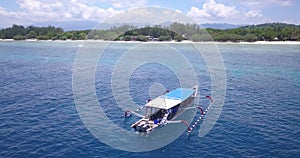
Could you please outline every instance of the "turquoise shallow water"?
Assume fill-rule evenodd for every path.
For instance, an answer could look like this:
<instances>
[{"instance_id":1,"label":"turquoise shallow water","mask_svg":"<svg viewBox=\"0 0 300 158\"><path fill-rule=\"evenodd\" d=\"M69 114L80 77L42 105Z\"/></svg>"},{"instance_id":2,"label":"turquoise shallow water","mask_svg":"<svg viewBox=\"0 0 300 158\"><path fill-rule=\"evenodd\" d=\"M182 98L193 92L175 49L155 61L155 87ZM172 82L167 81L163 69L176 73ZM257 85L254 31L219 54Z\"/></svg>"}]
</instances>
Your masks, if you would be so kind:
<instances>
[{"instance_id":1,"label":"turquoise shallow water","mask_svg":"<svg viewBox=\"0 0 300 158\"><path fill-rule=\"evenodd\" d=\"M206 136L201 138L194 132L189 138L185 133L173 142L162 148L153 151L137 153L117 150L103 143L94 137L85 127L76 111L72 89L72 77L73 65L79 44L97 46L96 42L0 42L0 140L0 157L125 157L170 157L249 157L295 157L300 154L300 133L300 99L300 45L275 45L219 44L218 46L224 61L227 78L227 88L225 102L221 115L214 127ZM124 129L131 130L129 126L137 118L123 119L123 110L116 105L116 101L112 96L111 82L112 72L116 62L121 58L128 48L139 44L117 43L106 50L98 64L95 76L96 81L95 85L98 100L109 118L116 124ZM151 95L148 90L154 83L158 83L169 89L174 89L180 85L173 71L161 64L149 63L137 68L130 77L129 84L130 95L136 104L143 105ZM201 94L209 94L211 81L204 61L190 44L169 44L183 54L192 64L198 79ZM152 93L156 95L160 93L159 89Z\"/></svg>"}]
</instances>

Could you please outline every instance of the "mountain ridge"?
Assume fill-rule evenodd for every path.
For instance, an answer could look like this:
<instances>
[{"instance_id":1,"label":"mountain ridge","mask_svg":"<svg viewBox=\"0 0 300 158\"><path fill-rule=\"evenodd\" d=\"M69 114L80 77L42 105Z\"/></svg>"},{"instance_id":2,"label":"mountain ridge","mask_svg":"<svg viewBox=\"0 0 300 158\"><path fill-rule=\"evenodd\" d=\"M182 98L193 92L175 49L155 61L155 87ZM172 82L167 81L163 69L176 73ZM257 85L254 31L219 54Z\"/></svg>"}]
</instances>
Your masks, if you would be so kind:
<instances>
[{"instance_id":1,"label":"mountain ridge","mask_svg":"<svg viewBox=\"0 0 300 158\"><path fill-rule=\"evenodd\" d=\"M38 26L40 27L47 26L52 25L50 26L60 27L64 29L65 31L80 30L90 30L100 25L101 29L108 29L113 26L120 26L124 24L114 24L104 23L100 23L93 21L63 21L59 22L44 22L31 24L34 26ZM204 24L199 24L199 26L204 28L221 29L230 29L237 28L243 26L248 26L246 25L242 25L226 23L202 23ZM145 26L150 24L142 24L136 23L134 24L129 24L132 25L140 27ZM174 22L165 22L158 25L164 26L167 26Z\"/></svg>"}]
</instances>

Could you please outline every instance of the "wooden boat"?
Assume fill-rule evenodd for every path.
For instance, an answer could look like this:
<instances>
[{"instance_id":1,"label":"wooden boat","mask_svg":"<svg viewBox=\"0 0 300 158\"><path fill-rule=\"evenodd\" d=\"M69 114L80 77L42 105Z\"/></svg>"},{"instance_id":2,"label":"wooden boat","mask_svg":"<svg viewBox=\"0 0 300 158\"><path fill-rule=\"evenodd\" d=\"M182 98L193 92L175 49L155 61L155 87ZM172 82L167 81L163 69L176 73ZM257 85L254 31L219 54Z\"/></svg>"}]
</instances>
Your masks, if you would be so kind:
<instances>
[{"instance_id":1,"label":"wooden boat","mask_svg":"<svg viewBox=\"0 0 300 158\"><path fill-rule=\"evenodd\" d=\"M125 111L125 117L131 116L133 114L142 118L130 126L136 131L143 133L148 133L159 127L165 126L170 123L181 123L185 124L190 133L191 129L188 122L184 120L175 120L177 116L178 116L187 109L196 108L200 109L204 116L204 112L201 107L198 106L190 107L193 101L197 96L197 86L196 86L192 88L178 88L172 91L166 91L166 93L160 96L159 96L152 100L148 100L144 107L142 107L146 109L146 115L144 116L136 112L129 110ZM211 99L208 95L207 97Z\"/></svg>"}]
</instances>

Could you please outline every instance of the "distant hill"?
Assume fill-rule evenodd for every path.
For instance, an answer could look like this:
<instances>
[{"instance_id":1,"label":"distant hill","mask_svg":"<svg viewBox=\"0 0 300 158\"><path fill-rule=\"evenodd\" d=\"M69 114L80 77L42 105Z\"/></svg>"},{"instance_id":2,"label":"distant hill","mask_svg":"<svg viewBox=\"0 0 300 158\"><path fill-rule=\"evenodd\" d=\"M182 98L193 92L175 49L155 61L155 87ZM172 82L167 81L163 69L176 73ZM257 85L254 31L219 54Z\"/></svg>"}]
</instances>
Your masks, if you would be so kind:
<instances>
[{"instance_id":1,"label":"distant hill","mask_svg":"<svg viewBox=\"0 0 300 158\"><path fill-rule=\"evenodd\" d=\"M90 30L97 26L98 22L92 21L63 21L59 22L44 22L31 24L34 26L42 27L51 25L52 26L60 27L64 29L65 31L78 30Z\"/></svg>"},{"instance_id":2,"label":"distant hill","mask_svg":"<svg viewBox=\"0 0 300 158\"><path fill-rule=\"evenodd\" d=\"M240 28L245 29L257 29L272 28L276 28L280 29L287 28L300 28L300 25L290 24L285 23L281 23L277 22L278 23L266 23L262 24L254 25L241 26Z\"/></svg>"},{"instance_id":3,"label":"distant hill","mask_svg":"<svg viewBox=\"0 0 300 158\"><path fill-rule=\"evenodd\" d=\"M117 27L127 24L128 25L129 23L110 24L106 23L101 23L94 21L63 21L59 22L48 22L34 23L33 26L37 26L41 27L45 26L49 26L49 25L63 28L65 31L78 30L88 30L92 29L100 24L101 25L100 28L103 29L109 29L114 26ZM200 24L200 26L205 28L222 29L231 29L240 27L245 25L240 25L224 23L207 23L203 24ZM153 26L149 24L143 24L137 23L131 24L130 22L130 25L133 25L139 27L143 27L147 25ZM158 25L165 27L170 25L174 22L165 22Z\"/></svg>"},{"instance_id":4,"label":"distant hill","mask_svg":"<svg viewBox=\"0 0 300 158\"><path fill-rule=\"evenodd\" d=\"M207 23L200 25L203 26L205 28L220 29L231 29L238 28L242 26L245 26L243 25L230 24L226 23Z\"/></svg>"}]
</instances>

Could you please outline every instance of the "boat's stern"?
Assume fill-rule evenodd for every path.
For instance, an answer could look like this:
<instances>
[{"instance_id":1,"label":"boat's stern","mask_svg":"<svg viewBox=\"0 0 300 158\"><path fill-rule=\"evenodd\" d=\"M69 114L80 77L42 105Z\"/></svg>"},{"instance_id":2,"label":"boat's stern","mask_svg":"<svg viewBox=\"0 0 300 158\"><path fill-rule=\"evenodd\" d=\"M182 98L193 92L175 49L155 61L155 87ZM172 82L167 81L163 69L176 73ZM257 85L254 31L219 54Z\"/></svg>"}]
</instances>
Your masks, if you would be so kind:
<instances>
[{"instance_id":1,"label":"boat's stern","mask_svg":"<svg viewBox=\"0 0 300 158\"><path fill-rule=\"evenodd\" d=\"M141 119L135 123L130 126L136 131L139 132L149 132L153 130L154 128L158 126L158 125L154 123L155 122L151 120L146 118L143 118Z\"/></svg>"}]
</instances>

